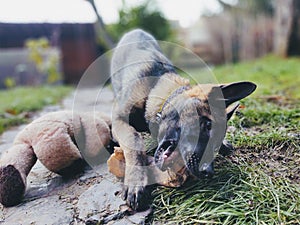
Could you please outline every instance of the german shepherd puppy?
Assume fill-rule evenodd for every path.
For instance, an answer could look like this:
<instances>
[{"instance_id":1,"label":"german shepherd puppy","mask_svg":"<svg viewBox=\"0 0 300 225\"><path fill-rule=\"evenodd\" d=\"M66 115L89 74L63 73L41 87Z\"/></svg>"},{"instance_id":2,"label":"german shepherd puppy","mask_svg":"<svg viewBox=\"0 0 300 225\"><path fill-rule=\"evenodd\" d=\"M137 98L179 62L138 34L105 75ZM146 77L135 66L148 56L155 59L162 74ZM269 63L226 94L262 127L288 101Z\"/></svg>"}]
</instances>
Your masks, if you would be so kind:
<instances>
[{"instance_id":1,"label":"german shepherd puppy","mask_svg":"<svg viewBox=\"0 0 300 225\"><path fill-rule=\"evenodd\" d=\"M194 176L198 178L209 177L213 175L213 162L215 154L219 149L230 150L231 146L223 141L226 130L226 123L238 105L229 108L230 104L248 96L256 89L256 85L250 82L241 82L224 85L214 85L210 84L191 86L188 80L179 76L171 62L164 56L157 42L150 34L138 29L124 35L114 51L111 63L111 78L116 100L113 111L112 130L113 136L119 143L124 152L126 163L123 196L129 206L136 210L142 208L146 194L145 187L152 182L147 165L150 165L147 161L144 142L140 132L149 131L157 140L158 145L154 157L156 166L161 170L162 178L166 176L167 169L179 170L184 167Z\"/></svg>"}]
</instances>

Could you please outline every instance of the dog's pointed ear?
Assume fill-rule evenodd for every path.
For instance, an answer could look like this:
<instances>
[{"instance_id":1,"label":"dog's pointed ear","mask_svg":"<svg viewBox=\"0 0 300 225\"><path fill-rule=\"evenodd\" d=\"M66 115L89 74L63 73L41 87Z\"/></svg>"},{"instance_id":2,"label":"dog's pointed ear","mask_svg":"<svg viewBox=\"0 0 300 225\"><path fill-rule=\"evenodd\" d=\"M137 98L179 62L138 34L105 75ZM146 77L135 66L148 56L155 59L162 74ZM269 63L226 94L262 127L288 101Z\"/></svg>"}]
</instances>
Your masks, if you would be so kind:
<instances>
[{"instance_id":1,"label":"dog's pointed ear","mask_svg":"<svg viewBox=\"0 0 300 225\"><path fill-rule=\"evenodd\" d=\"M237 83L233 83L226 85L222 85L220 86L223 96L224 96L225 104L226 107L233 103L246 97L256 90L256 86L254 83L250 82L235 82Z\"/></svg>"}]
</instances>

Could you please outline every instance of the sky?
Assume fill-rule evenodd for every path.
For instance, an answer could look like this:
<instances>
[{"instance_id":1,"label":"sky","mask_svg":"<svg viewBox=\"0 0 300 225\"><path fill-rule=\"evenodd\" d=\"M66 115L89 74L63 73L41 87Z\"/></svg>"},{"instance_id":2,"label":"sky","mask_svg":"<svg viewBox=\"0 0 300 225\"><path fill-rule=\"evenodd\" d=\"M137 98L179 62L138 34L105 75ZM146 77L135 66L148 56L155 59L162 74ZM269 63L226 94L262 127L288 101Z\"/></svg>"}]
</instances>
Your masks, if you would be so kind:
<instances>
[{"instance_id":1,"label":"sky","mask_svg":"<svg viewBox=\"0 0 300 225\"><path fill-rule=\"evenodd\" d=\"M0 22L21 22L25 23L32 22L48 22L52 23L61 22L95 22L96 17L89 3L84 0L0 0ZM216 0L156 0L157 6L168 19L177 20L181 26L186 27L191 25L196 22L201 14L208 11L213 12L220 11L220 7ZM99 12L106 24L118 22L118 9L120 9L122 5L122 0L95 0ZM142 0L124 0L128 6L134 6L139 4Z\"/></svg>"}]
</instances>

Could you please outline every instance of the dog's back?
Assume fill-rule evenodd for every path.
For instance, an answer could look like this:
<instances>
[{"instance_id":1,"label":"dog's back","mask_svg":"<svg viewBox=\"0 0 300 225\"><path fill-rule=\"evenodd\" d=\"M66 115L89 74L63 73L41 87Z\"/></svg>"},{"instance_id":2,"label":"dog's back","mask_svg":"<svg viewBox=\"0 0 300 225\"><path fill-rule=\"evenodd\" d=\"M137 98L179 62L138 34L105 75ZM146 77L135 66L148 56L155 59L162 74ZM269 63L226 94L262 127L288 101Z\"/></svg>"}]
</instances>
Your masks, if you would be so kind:
<instances>
[{"instance_id":1,"label":"dog's back","mask_svg":"<svg viewBox=\"0 0 300 225\"><path fill-rule=\"evenodd\" d=\"M142 30L138 29L130 32L124 35L115 49L113 54L111 68L111 75L113 88L116 96L120 97L124 100L121 96L128 90L131 92L135 90L134 84L139 83L139 87L144 82L140 82L140 79L146 77L157 77L167 72L174 72L173 66L169 60L163 55L159 46L156 40L149 34ZM146 82L145 86L152 87L155 83L150 84ZM154 79L146 79L149 81ZM139 90L140 92L143 90Z\"/></svg>"}]
</instances>

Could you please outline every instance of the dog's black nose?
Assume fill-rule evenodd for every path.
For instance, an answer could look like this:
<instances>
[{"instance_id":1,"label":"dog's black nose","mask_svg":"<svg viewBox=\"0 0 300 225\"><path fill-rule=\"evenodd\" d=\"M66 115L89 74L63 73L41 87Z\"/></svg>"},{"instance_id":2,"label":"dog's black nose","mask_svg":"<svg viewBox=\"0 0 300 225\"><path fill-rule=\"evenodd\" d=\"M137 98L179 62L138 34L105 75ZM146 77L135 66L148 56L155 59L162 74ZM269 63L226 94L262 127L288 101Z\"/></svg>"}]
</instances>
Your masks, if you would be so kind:
<instances>
[{"instance_id":1,"label":"dog's black nose","mask_svg":"<svg viewBox=\"0 0 300 225\"><path fill-rule=\"evenodd\" d=\"M200 172L202 177L206 178L210 178L213 177L214 173L214 167L212 162L211 164L210 164L202 169Z\"/></svg>"}]
</instances>

